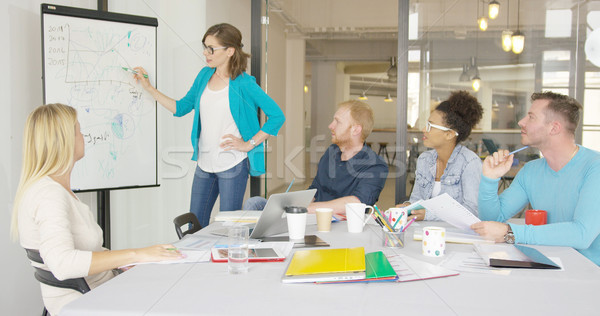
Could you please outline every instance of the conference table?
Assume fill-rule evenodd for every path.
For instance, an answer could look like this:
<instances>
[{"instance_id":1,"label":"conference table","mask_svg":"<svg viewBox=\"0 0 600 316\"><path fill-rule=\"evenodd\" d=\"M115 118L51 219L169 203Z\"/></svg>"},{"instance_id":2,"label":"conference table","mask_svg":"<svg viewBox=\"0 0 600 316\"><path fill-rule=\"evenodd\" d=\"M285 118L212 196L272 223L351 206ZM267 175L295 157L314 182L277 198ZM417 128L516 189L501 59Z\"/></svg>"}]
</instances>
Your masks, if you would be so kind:
<instances>
[{"instance_id":1,"label":"conference table","mask_svg":"<svg viewBox=\"0 0 600 316\"><path fill-rule=\"evenodd\" d=\"M325 315L534 315L599 315L600 268L571 247L531 246L551 258L560 258L563 270L511 269L508 275L462 272L457 276L409 282L388 282L333 284L282 284L281 279L292 256L288 256L284 262L250 263L249 273L234 275L227 272L227 264L210 262L160 265L154 264L136 266L86 294L64 307L60 316L85 315ZM316 232L316 225L307 225L307 234L315 234L335 248L364 247L366 252L383 250L381 227L367 223L363 233L348 233L346 222L332 223L332 232ZM439 264L444 258L427 257L421 254L421 242L412 240L413 232L428 225L445 226L445 223L420 222L408 228L404 248L397 251L410 257L433 264ZM456 252L473 252L473 245L446 243L446 257ZM212 224L197 233L206 234L221 224Z\"/></svg>"}]
</instances>

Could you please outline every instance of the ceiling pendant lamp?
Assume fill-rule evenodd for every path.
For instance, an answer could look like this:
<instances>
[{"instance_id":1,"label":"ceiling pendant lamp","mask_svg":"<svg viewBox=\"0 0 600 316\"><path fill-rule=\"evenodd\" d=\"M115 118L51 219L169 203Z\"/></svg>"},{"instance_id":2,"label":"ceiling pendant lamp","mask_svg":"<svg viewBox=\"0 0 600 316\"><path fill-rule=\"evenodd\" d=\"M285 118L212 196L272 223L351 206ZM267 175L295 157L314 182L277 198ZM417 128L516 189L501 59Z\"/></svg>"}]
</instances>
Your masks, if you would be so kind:
<instances>
[{"instance_id":1,"label":"ceiling pendant lamp","mask_svg":"<svg viewBox=\"0 0 600 316\"><path fill-rule=\"evenodd\" d=\"M500 3L498 1L494 0L492 0L488 5L488 14L489 18L493 20L497 18L499 14L500 7Z\"/></svg>"},{"instance_id":2,"label":"ceiling pendant lamp","mask_svg":"<svg viewBox=\"0 0 600 316\"><path fill-rule=\"evenodd\" d=\"M368 100L368 98L363 90L362 94L357 98L360 100Z\"/></svg>"},{"instance_id":3,"label":"ceiling pendant lamp","mask_svg":"<svg viewBox=\"0 0 600 316\"><path fill-rule=\"evenodd\" d=\"M510 30L509 25L510 0L507 3L507 25L506 29L502 32L501 42L502 46L502 49L506 52L510 52L512 49L512 38L513 32Z\"/></svg>"},{"instance_id":4,"label":"ceiling pendant lamp","mask_svg":"<svg viewBox=\"0 0 600 316\"><path fill-rule=\"evenodd\" d=\"M393 99L392 99L390 94L388 93L386 98L384 98L384 102L393 102Z\"/></svg>"},{"instance_id":5,"label":"ceiling pendant lamp","mask_svg":"<svg viewBox=\"0 0 600 316\"><path fill-rule=\"evenodd\" d=\"M478 73L473 77L472 82L472 87L475 92L478 92L480 90L481 86L481 80Z\"/></svg>"},{"instance_id":6,"label":"ceiling pendant lamp","mask_svg":"<svg viewBox=\"0 0 600 316\"><path fill-rule=\"evenodd\" d=\"M518 54L522 53L523 49L524 51L524 46L525 38L524 34L520 32L519 25L520 27L520 0L518 2L518 25L517 30L512 36L512 49L513 53Z\"/></svg>"},{"instance_id":7,"label":"ceiling pendant lamp","mask_svg":"<svg viewBox=\"0 0 600 316\"><path fill-rule=\"evenodd\" d=\"M488 21L484 14L483 14L477 19L478 27L479 27L481 31L486 31L488 27ZM478 0L477 5L477 14L479 14L479 0Z\"/></svg>"}]
</instances>

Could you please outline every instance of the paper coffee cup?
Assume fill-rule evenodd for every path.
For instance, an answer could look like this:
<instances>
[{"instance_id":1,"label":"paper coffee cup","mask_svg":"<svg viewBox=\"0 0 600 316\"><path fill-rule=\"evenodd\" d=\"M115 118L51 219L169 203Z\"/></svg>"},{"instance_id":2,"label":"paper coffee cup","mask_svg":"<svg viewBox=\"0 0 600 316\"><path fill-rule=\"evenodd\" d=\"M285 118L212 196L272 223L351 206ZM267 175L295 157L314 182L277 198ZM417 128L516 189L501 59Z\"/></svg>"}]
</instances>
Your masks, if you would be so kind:
<instances>
[{"instance_id":1,"label":"paper coffee cup","mask_svg":"<svg viewBox=\"0 0 600 316\"><path fill-rule=\"evenodd\" d=\"M445 228L439 227L429 226L431 227L424 227L422 237L422 254L427 256L436 257L442 257L445 253Z\"/></svg>"},{"instance_id":2,"label":"paper coffee cup","mask_svg":"<svg viewBox=\"0 0 600 316\"><path fill-rule=\"evenodd\" d=\"M329 208L317 208L316 211L317 223L317 227L319 232L329 232L331 229L331 223L332 219L333 209Z\"/></svg>"}]
</instances>

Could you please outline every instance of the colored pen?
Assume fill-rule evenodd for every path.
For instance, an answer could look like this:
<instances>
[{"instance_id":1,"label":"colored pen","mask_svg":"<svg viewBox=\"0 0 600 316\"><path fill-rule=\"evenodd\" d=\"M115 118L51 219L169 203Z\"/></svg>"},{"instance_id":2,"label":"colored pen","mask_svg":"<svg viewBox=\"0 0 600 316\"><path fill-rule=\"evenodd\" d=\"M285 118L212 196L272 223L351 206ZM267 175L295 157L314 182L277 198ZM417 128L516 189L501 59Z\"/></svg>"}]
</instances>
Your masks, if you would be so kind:
<instances>
[{"instance_id":1,"label":"colored pen","mask_svg":"<svg viewBox=\"0 0 600 316\"><path fill-rule=\"evenodd\" d=\"M393 230L395 230L396 225L399 223L401 218L403 217L404 213L401 213L400 215L392 227Z\"/></svg>"},{"instance_id":2,"label":"colored pen","mask_svg":"<svg viewBox=\"0 0 600 316\"><path fill-rule=\"evenodd\" d=\"M132 69L126 67L122 67L123 70L128 71L135 74L138 74L138 72ZM148 78L148 75L147 74L143 74L143 77Z\"/></svg>"},{"instance_id":3,"label":"colored pen","mask_svg":"<svg viewBox=\"0 0 600 316\"><path fill-rule=\"evenodd\" d=\"M175 248L166 248L166 250L172 251L176 251L179 249Z\"/></svg>"},{"instance_id":4,"label":"colored pen","mask_svg":"<svg viewBox=\"0 0 600 316\"><path fill-rule=\"evenodd\" d=\"M529 146L525 146L521 148L513 151L507 154L509 155L506 156L509 156L513 154L517 153L525 149L529 148Z\"/></svg>"},{"instance_id":5,"label":"colored pen","mask_svg":"<svg viewBox=\"0 0 600 316\"><path fill-rule=\"evenodd\" d=\"M414 219L411 219L404 229L401 231L403 232L415 221L416 217L416 216L412 218Z\"/></svg>"},{"instance_id":6,"label":"colored pen","mask_svg":"<svg viewBox=\"0 0 600 316\"><path fill-rule=\"evenodd\" d=\"M293 178L293 179L288 187L286 191L286 193L289 192L289 191L291 188L295 180L295 178Z\"/></svg>"},{"instance_id":7,"label":"colored pen","mask_svg":"<svg viewBox=\"0 0 600 316\"><path fill-rule=\"evenodd\" d=\"M393 231L392 227L391 226L380 211L376 205L374 205L374 208L376 212L376 214L382 221L386 227L389 231Z\"/></svg>"}]
</instances>

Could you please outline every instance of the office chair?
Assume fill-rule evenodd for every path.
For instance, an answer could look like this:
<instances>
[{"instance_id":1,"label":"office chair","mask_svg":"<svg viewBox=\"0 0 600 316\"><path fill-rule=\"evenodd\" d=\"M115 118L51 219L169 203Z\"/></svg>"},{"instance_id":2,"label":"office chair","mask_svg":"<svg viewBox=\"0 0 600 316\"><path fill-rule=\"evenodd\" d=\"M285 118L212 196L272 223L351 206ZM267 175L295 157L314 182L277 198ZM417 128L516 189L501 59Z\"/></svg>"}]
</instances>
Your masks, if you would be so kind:
<instances>
[{"instance_id":1,"label":"office chair","mask_svg":"<svg viewBox=\"0 0 600 316\"><path fill-rule=\"evenodd\" d=\"M34 267L34 275L37 280L42 283L51 286L62 288L71 289L79 292L84 294L90 291L89 286L83 277L79 278L67 279L61 281L56 278L50 271L42 269L43 268ZM27 256L30 260L40 264L44 264L43 260L40 255L39 250L29 249L25 249ZM50 315L44 306L44 308L42 316Z\"/></svg>"},{"instance_id":2,"label":"office chair","mask_svg":"<svg viewBox=\"0 0 600 316\"><path fill-rule=\"evenodd\" d=\"M188 234L192 234L198 231L202 228L195 214L190 212L177 216L173 221L177 235L179 239ZM183 232L182 233L181 227L188 224L189 224L188 230Z\"/></svg>"}]
</instances>

